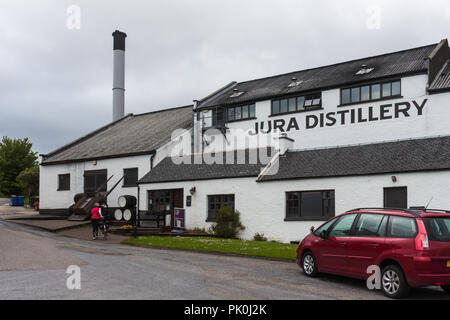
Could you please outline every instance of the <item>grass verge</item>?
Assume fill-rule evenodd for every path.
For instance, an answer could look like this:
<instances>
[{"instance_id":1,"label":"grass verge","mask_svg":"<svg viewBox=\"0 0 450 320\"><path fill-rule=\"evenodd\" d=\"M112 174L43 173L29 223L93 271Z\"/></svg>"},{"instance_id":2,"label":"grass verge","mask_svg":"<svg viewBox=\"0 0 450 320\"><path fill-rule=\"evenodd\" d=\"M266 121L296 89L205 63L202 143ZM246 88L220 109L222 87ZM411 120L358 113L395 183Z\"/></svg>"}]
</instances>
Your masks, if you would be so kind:
<instances>
[{"instance_id":1,"label":"grass verge","mask_svg":"<svg viewBox=\"0 0 450 320\"><path fill-rule=\"evenodd\" d=\"M274 242L248 241L233 239L226 239L203 237L171 237L149 236L141 236L136 238L130 238L122 242L123 244L140 245L159 248L164 248L179 249L197 251L220 253L271 258L296 261L296 251L297 245Z\"/></svg>"}]
</instances>

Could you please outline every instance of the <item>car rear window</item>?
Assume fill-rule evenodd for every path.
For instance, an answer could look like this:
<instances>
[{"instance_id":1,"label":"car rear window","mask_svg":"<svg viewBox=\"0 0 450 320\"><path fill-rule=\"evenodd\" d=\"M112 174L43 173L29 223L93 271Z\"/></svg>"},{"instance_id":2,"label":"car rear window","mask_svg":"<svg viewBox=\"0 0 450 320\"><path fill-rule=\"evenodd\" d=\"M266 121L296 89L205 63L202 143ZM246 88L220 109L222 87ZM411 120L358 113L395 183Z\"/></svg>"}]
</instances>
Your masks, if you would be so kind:
<instances>
[{"instance_id":1,"label":"car rear window","mask_svg":"<svg viewBox=\"0 0 450 320\"><path fill-rule=\"evenodd\" d=\"M442 218L436 217L434 218L424 218L423 220L425 224L427 230L428 236L430 241L447 242L450 242L450 218Z\"/></svg>"},{"instance_id":2,"label":"car rear window","mask_svg":"<svg viewBox=\"0 0 450 320\"><path fill-rule=\"evenodd\" d=\"M416 224L415 219L403 217L395 216L390 216L390 225L389 229L388 236L392 238L414 238L417 233L417 228Z\"/></svg>"}]
</instances>

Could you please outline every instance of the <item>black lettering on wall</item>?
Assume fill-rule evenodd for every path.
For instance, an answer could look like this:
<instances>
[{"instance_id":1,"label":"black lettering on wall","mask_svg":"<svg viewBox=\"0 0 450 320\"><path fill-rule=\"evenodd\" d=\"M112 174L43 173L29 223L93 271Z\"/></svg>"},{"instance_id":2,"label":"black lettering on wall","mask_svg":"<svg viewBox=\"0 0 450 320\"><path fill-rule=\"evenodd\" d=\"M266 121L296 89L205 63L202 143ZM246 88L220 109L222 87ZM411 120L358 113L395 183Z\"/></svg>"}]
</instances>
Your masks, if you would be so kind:
<instances>
[{"instance_id":1,"label":"black lettering on wall","mask_svg":"<svg viewBox=\"0 0 450 320\"><path fill-rule=\"evenodd\" d=\"M418 105L416 101L413 100L413 103L417 109L418 113L418 117L419 116L423 115L423 110L428 100L429 99L424 99L424 100L420 106Z\"/></svg>"},{"instance_id":2,"label":"black lettering on wall","mask_svg":"<svg viewBox=\"0 0 450 320\"><path fill-rule=\"evenodd\" d=\"M313 115L308 115L306 118L306 129L311 129L316 127L318 123L318 119L317 116ZM312 119L313 121L312 125L310 121Z\"/></svg>"},{"instance_id":3,"label":"black lettering on wall","mask_svg":"<svg viewBox=\"0 0 450 320\"><path fill-rule=\"evenodd\" d=\"M392 104L388 104L386 105L381 105L380 108L380 120L385 120L392 119L392 116L390 115L388 115L392 106Z\"/></svg>"},{"instance_id":4,"label":"black lettering on wall","mask_svg":"<svg viewBox=\"0 0 450 320\"><path fill-rule=\"evenodd\" d=\"M287 130L289 132L293 129L297 130L301 130L299 128L299 126L295 117L294 117L292 118L291 118L288 125Z\"/></svg>"},{"instance_id":5,"label":"black lettering on wall","mask_svg":"<svg viewBox=\"0 0 450 320\"><path fill-rule=\"evenodd\" d=\"M405 117L409 117L410 116L408 112L409 112L410 108L411 107L409 102L403 102L401 103L396 103L395 106L395 118L399 118L401 112Z\"/></svg>"}]
</instances>

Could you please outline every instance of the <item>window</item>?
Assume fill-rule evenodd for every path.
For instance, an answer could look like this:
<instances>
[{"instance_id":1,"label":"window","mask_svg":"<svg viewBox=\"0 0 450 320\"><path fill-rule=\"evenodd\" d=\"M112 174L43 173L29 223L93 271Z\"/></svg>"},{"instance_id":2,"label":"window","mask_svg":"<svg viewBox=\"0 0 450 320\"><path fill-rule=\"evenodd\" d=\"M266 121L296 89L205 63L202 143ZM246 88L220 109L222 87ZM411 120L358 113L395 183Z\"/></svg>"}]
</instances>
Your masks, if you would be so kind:
<instances>
[{"instance_id":1,"label":"window","mask_svg":"<svg viewBox=\"0 0 450 320\"><path fill-rule=\"evenodd\" d=\"M70 190L70 174L60 174L62 175L58 175L58 191L66 191Z\"/></svg>"},{"instance_id":2,"label":"window","mask_svg":"<svg viewBox=\"0 0 450 320\"><path fill-rule=\"evenodd\" d=\"M329 237L345 237L350 235L353 224L355 219L357 215L355 214L348 214L350 215L345 215L341 217L328 234Z\"/></svg>"},{"instance_id":3,"label":"window","mask_svg":"<svg viewBox=\"0 0 450 320\"><path fill-rule=\"evenodd\" d=\"M312 108L317 109L315 108L321 107L321 93L317 94L309 95L277 100L272 100L272 115L290 113L307 110L308 108Z\"/></svg>"},{"instance_id":4,"label":"window","mask_svg":"<svg viewBox=\"0 0 450 320\"><path fill-rule=\"evenodd\" d=\"M370 86L365 86L361 87L361 101L369 101L370 99Z\"/></svg>"},{"instance_id":5,"label":"window","mask_svg":"<svg viewBox=\"0 0 450 320\"><path fill-rule=\"evenodd\" d=\"M350 92L351 92L350 89L344 89L342 90L341 99L341 104L347 104L351 103Z\"/></svg>"},{"instance_id":6,"label":"window","mask_svg":"<svg viewBox=\"0 0 450 320\"><path fill-rule=\"evenodd\" d=\"M138 176L138 168L127 168L129 169L124 169L124 178L123 187L135 187L137 186Z\"/></svg>"},{"instance_id":7,"label":"window","mask_svg":"<svg viewBox=\"0 0 450 320\"><path fill-rule=\"evenodd\" d=\"M384 83L382 89L383 87L382 93L383 97L387 97L391 96L391 83Z\"/></svg>"},{"instance_id":8,"label":"window","mask_svg":"<svg viewBox=\"0 0 450 320\"><path fill-rule=\"evenodd\" d=\"M355 231L355 236L362 237L385 237L386 233L386 228L387 224L388 216L377 214L361 214L356 226Z\"/></svg>"},{"instance_id":9,"label":"window","mask_svg":"<svg viewBox=\"0 0 450 320\"><path fill-rule=\"evenodd\" d=\"M99 191L107 191L107 170L94 170L92 171L85 171L84 174L84 192L87 193L91 193Z\"/></svg>"},{"instance_id":10,"label":"window","mask_svg":"<svg viewBox=\"0 0 450 320\"><path fill-rule=\"evenodd\" d=\"M334 191L319 191L297 192L286 192L286 220L300 220L304 219L309 220L325 220L335 215L335 206Z\"/></svg>"},{"instance_id":11,"label":"window","mask_svg":"<svg viewBox=\"0 0 450 320\"><path fill-rule=\"evenodd\" d=\"M323 230L324 231L328 232L328 229L335 223L337 218L336 218L329 221L321 226L316 230L314 231L314 235L316 236L320 236L320 234Z\"/></svg>"},{"instance_id":12,"label":"window","mask_svg":"<svg viewBox=\"0 0 450 320\"><path fill-rule=\"evenodd\" d=\"M383 82L374 84L341 89L341 105L344 105L362 102L371 101L392 97L397 97L401 95L401 83L398 79L397 81Z\"/></svg>"},{"instance_id":13,"label":"window","mask_svg":"<svg viewBox=\"0 0 450 320\"><path fill-rule=\"evenodd\" d=\"M220 208L223 206L230 206L234 211L234 194L230 194L228 195L208 195L208 214L207 221L215 221L219 214Z\"/></svg>"},{"instance_id":14,"label":"window","mask_svg":"<svg viewBox=\"0 0 450 320\"><path fill-rule=\"evenodd\" d=\"M255 104L250 104L252 105L248 105L233 107L229 107L227 110L227 119L229 122L232 121L236 121L250 119L255 118Z\"/></svg>"},{"instance_id":15,"label":"window","mask_svg":"<svg viewBox=\"0 0 450 320\"><path fill-rule=\"evenodd\" d=\"M390 216L390 225L388 235L388 237L393 238L414 238L417 233L417 229L415 219L411 218L395 216Z\"/></svg>"},{"instance_id":16,"label":"window","mask_svg":"<svg viewBox=\"0 0 450 320\"><path fill-rule=\"evenodd\" d=\"M351 91L351 99L352 103L357 102L361 101L360 100L360 87L356 87L358 88L352 88Z\"/></svg>"},{"instance_id":17,"label":"window","mask_svg":"<svg viewBox=\"0 0 450 320\"><path fill-rule=\"evenodd\" d=\"M371 100L381 99L381 86L380 84L376 84L371 86Z\"/></svg>"},{"instance_id":18,"label":"window","mask_svg":"<svg viewBox=\"0 0 450 320\"><path fill-rule=\"evenodd\" d=\"M450 218L439 218L424 218L423 220L427 230L428 236L430 241L446 242L450 242Z\"/></svg>"},{"instance_id":19,"label":"window","mask_svg":"<svg viewBox=\"0 0 450 320\"><path fill-rule=\"evenodd\" d=\"M224 123L224 109L222 108L217 108L212 110L212 125L214 126L223 125Z\"/></svg>"}]
</instances>

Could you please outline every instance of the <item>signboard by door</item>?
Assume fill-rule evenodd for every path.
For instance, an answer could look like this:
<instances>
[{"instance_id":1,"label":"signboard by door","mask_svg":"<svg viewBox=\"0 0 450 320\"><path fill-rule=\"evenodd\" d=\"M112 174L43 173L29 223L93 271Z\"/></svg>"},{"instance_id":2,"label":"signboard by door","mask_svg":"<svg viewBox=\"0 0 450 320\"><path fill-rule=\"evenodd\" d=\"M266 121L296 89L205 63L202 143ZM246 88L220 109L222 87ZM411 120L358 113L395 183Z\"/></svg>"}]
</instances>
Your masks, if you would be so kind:
<instances>
[{"instance_id":1,"label":"signboard by door","mask_svg":"<svg viewBox=\"0 0 450 320\"><path fill-rule=\"evenodd\" d=\"M174 220L175 224L174 227L179 228L185 228L185 209L179 208L174 208Z\"/></svg>"}]
</instances>

